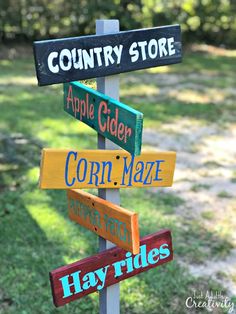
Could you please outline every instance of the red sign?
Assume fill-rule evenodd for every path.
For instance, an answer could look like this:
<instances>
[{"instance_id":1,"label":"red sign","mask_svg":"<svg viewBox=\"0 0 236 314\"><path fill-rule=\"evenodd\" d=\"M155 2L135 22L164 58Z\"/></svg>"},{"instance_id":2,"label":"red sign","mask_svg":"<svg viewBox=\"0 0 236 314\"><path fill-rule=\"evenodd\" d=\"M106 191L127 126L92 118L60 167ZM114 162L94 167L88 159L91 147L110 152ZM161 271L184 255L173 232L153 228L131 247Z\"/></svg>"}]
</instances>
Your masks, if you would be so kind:
<instances>
[{"instance_id":1,"label":"red sign","mask_svg":"<svg viewBox=\"0 0 236 314\"><path fill-rule=\"evenodd\" d=\"M93 292L98 291L106 287L150 269L170 261L173 259L171 234L169 230L162 230L162 231L149 235L143 238L140 243L140 253L135 255L120 248L116 247L79 261L59 268L50 272L50 278L54 304L58 307L66 304Z\"/></svg>"}]
</instances>

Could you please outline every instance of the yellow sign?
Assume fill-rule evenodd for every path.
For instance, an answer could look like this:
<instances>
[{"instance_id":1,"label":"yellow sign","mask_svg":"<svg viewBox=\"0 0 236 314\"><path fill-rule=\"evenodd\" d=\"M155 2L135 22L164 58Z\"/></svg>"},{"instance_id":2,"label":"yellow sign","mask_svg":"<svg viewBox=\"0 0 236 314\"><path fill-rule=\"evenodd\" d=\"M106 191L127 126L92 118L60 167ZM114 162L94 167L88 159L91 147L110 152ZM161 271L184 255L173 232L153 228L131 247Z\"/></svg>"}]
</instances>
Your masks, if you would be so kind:
<instances>
[{"instance_id":1,"label":"yellow sign","mask_svg":"<svg viewBox=\"0 0 236 314\"><path fill-rule=\"evenodd\" d=\"M92 188L117 188L140 187L162 187L171 186L173 182L173 177L175 166L176 152L145 152L140 155L135 157L122 150L84 150L80 151L60 149L43 149L42 156L40 174L40 188L45 189L69 189Z\"/></svg>"}]
</instances>

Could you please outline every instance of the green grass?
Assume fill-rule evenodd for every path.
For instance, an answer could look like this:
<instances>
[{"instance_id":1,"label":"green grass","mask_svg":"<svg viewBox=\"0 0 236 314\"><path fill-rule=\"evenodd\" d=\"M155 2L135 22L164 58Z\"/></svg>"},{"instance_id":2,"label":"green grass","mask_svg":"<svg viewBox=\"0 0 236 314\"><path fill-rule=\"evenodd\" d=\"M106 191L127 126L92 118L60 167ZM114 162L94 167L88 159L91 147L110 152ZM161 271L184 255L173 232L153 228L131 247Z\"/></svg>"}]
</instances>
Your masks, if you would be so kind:
<instances>
[{"instance_id":1,"label":"green grass","mask_svg":"<svg viewBox=\"0 0 236 314\"><path fill-rule=\"evenodd\" d=\"M199 190L209 189L210 187L211 186L207 184L203 184L199 183L201 184L195 184L191 187L191 191L196 192L201 191Z\"/></svg>"},{"instance_id":2,"label":"green grass","mask_svg":"<svg viewBox=\"0 0 236 314\"><path fill-rule=\"evenodd\" d=\"M214 212L212 211L205 211L201 213L201 215L204 219L211 220L214 218Z\"/></svg>"},{"instance_id":3,"label":"green grass","mask_svg":"<svg viewBox=\"0 0 236 314\"><path fill-rule=\"evenodd\" d=\"M96 235L70 221L67 212L65 191L39 190L37 185L40 159L40 152L43 147L88 149L96 149L97 136L93 130L75 120L63 111L62 96L62 86L36 87L33 59L0 60L0 104L1 108L0 123L0 204L0 254L1 258L0 277L0 313L90 313L98 313L98 293L92 294L58 309L53 306L48 275L49 271L58 267L97 253L98 249L98 241ZM171 228L176 259L172 262L122 282L121 287L121 313L147 313L151 314L162 313L187 313L185 306L185 299L192 294L193 289L222 290L221 286L208 278L194 278L178 263L179 259L196 264L214 256L219 257L226 256L230 251L232 246L228 239L207 229L197 220L187 220L176 214L176 208L186 205L181 198L173 194L169 188L166 192L154 193L152 189L129 189L121 191L121 205L139 213L140 232L142 236L155 232L163 228ZM222 106L222 104L181 102L170 96L155 96L155 89L159 86L158 77L164 69L157 70L142 71L121 75L121 100L143 112L145 126L157 128L164 123L170 123L184 117L205 123L220 122L235 123L236 107ZM211 57L199 54L185 56L183 64L171 66L165 69L166 73L172 75L194 73L212 73L217 76L217 85L224 87L224 76L233 88L236 68L235 58L223 57ZM153 100L145 92L145 86L154 93ZM214 86L214 81L207 81L209 88ZM200 184L195 190L208 188ZM136 95L142 87L144 95ZM138 83L132 83L133 78ZM161 80L160 85L166 85Z\"/></svg>"},{"instance_id":4,"label":"green grass","mask_svg":"<svg viewBox=\"0 0 236 314\"><path fill-rule=\"evenodd\" d=\"M226 191L220 191L217 195L218 197L223 198L232 198L233 196Z\"/></svg>"},{"instance_id":5,"label":"green grass","mask_svg":"<svg viewBox=\"0 0 236 314\"><path fill-rule=\"evenodd\" d=\"M202 102L195 101L190 97L178 98L170 93L162 93L162 87L171 86L170 90L174 91L177 86L181 89L177 94L178 97L183 93L181 86L187 83L192 85L183 91L191 91L195 90L200 98L205 93L220 93L224 88L233 89L236 83L235 73L236 69L235 61L236 57L230 57L214 56L206 54L191 53L184 56L182 64L173 65L168 67L156 68L145 71L136 71L134 80L133 73L128 73L122 82L123 92L121 92L122 100L131 105L138 110L144 112L144 126L149 127L158 127L163 123L170 123L184 117L191 119L196 119L204 124L211 123L218 123L224 125L227 123L235 123L236 119L236 108L234 102L234 95L227 90L223 96L222 102L218 103L212 102L211 100ZM177 76L178 79L172 83L168 81L168 75L175 78ZM162 73L166 75L165 80L161 78ZM192 75L189 79L187 75ZM226 104L225 100L230 101ZM201 75L200 79L197 75Z\"/></svg>"}]
</instances>

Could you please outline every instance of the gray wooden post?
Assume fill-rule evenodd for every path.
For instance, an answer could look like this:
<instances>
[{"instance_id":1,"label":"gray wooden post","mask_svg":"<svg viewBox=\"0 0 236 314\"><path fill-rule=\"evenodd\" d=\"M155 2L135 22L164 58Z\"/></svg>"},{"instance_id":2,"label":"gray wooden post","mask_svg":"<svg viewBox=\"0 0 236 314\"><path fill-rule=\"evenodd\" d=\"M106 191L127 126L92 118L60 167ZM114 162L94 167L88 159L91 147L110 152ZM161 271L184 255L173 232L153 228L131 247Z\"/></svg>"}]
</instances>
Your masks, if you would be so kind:
<instances>
[{"instance_id":1,"label":"gray wooden post","mask_svg":"<svg viewBox=\"0 0 236 314\"><path fill-rule=\"evenodd\" d=\"M104 289L99 293L100 314L120 314L120 297L119 284L116 284ZM97 79L97 90L115 99L119 100L119 75L104 77ZM119 20L96 20L96 34L100 34L115 33L119 32ZM120 206L120 200L119 189L99 189L98 192L99 197L110 201ZM106 139L102 136L98 134L98 149L119 149L119 147L110 141ZM99 237L99 252L115 246L112 242L108 241L101 237Z\"/></svg>"}]
</instances>

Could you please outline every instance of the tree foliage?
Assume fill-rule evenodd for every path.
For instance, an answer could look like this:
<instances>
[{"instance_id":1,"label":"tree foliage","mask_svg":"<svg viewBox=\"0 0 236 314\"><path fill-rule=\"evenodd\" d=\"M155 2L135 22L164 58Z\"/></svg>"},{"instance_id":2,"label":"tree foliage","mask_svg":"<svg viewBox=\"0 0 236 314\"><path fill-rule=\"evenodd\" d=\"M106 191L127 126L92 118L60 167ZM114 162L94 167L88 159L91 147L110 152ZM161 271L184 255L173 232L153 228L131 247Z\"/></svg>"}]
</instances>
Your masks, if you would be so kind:
<instances>
[{"instance_id":1,"label":"tree foliage","mask_svg":"<svg viewBox=\"0 0 236 314\"><path fill-rule=\"evenodd\" d=\"M82 0L78 1L72 0L0 0L0 41L21 39L27 40L91 34L95 32L95 19L119 19L122 30L171 24L177 23L181 24L184 38L189 41L201 41L221 45L236 46L234 39L234 35L236 31L236 0L136 0L131 2L128 0L112 0L108 1L100 0Z\"/></svg>"}]
</instances>

